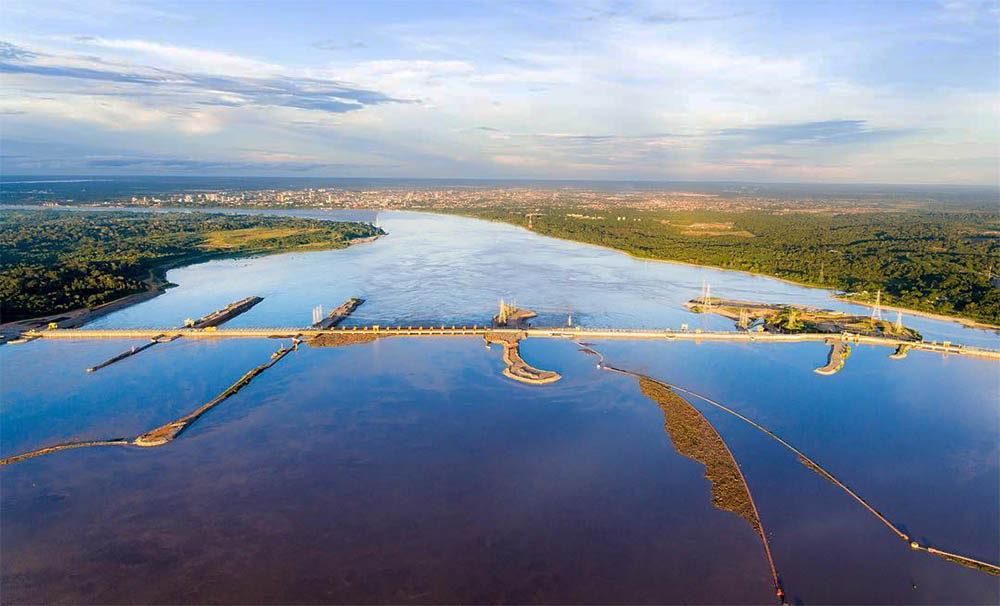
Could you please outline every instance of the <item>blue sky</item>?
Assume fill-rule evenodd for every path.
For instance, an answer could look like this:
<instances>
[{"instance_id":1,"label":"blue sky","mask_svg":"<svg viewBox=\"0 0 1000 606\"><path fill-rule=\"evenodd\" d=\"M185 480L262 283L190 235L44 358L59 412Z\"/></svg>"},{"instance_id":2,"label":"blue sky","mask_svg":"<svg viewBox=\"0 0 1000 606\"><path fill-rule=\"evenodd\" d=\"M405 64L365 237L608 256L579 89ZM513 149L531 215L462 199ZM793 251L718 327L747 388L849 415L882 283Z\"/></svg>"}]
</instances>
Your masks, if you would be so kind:
<instances>
[{"instance_id":1,"label":"blue sky","mask_svg":"<svg viewBox=\"0 0 1000 606\"><path fill-rule=\"evenodd\" d=\"M404 2L145 2L4 0L0 5L0 154L3 173L172 174L781 181L997 184L1000 179L1000 34L1000 3L950 0L926 2Z\"/></svg>"}]
</instances>

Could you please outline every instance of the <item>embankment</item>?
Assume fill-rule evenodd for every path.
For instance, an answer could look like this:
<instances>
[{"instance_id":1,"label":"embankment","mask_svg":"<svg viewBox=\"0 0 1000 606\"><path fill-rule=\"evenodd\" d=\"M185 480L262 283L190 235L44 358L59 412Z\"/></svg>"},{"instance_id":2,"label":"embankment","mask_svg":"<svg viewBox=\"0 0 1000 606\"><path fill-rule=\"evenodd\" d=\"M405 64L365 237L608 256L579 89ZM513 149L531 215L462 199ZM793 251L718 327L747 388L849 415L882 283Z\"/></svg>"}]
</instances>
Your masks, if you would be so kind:
<instances>
[{"instance_id":1,"label":"embankment","mask_svg":"<svg viewBox=\"0 0 1000 606\"><path fill-rule=\"evenodd\" d=\"M784 594L763 526L748 485L733 454L715 429L699 411L664 384L641 376L637 379L643 394L658 404L664 416L665 428L677 453L705 465L705 476L711 484L713 497L712 504L719 509L732 512L747 521L761 539L778 599L783 602Z\"/></svg>"},{"instance_id":2,"label":"embankment","mask_svg":"<svg viewBox=\"0 0 1000 606\"><path fill-rule=\"evenodd\" d=\"M188 415L142 434L131 440L119 438L66 443L42 448L3 459L0 459L0 466L4 466L31 458L64 450L89 447L114 445L123 446L156 447L169 443L204 414L246 386L257 376L275 364L297 347L297 340L294 346L282 348L272 354L269 362L251 369L226 390Z\"/></svg>"},{"instance_id":3,"label":"embankment","mask_svg":"<svg viewBox=\"0 0 1000 606\"><path fill-rule=\"evenodd\" d=\"M128 446L132 441L122 438L117 439L99 440L77 442L73 442L55 445L9 457L0 460L0 466L4 466L34 457L65 450L80 448L103 446Z\"/></svg>"},{"instance_id":4,"label":"embankment","mask_svg":"<svg viewBox=\"0 0 1000 606\"><path fill-rule=\"evenodd\" d=\"M503 374L509 378L519 381L532 384L545 384L552 383L561 379L561 375L555 372L537 369L526 363L520 355L519 349L520 335L515 335L490 331L484 334L484 338L487 344L497 343L503 346L504 353L503 358L506 365Z\"/></svg>"},{"instance_id":5,"label":"embankment","mask_svg":"<svg viewBox=\"0 0 1000 606\"><path fill-rule=\"evenodd\" d=\"M844 367L846 360L850 355L851 351L851 346L840 340L833 340L828 342L831 346L826 365L820 368L815 369L814 372L823 375L832 375L838 372Z\"/></svg>"},{"instance_id":6,"label":"embankment","mask_svg":"<svg viewBox=\"0 0 1000 606\"><path fill-rule=\"evenodd\" d=\"M345 331L343 332L337 332L323 333L307 340L310 347L338 347L371 342L379 338L376 334L368 332Z\"/></svg>"},{"instance_id":7,"label":"embankment","mask_svg":"<svg viewBox=\"0 0 1000 606\"><path fill-rule=\"evenodd\" d=\"M139 436L132 441L135 446L150 447L160 446L167 443L175 438L204 414L245 387L257 376L275 364L292 351L294 347L284 347L273 353L269 362L251 369L226 390L188 415Z\"/></svg>"}]
</instances>

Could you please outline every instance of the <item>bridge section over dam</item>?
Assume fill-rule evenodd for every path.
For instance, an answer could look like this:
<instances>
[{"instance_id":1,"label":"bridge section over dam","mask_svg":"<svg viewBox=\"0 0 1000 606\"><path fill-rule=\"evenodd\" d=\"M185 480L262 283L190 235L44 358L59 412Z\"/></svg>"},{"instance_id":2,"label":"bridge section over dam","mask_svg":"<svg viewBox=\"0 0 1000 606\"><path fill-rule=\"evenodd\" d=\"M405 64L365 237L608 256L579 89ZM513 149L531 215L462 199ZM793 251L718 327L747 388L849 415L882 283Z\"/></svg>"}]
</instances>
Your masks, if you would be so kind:
<instances>
[{"instance_id":1,"label":"bridge section over dam","mask_svg":"<svg viewBox=\"0 0 1000 606\"><path fill-rule=\"evenodd\" d=\"M838 341L855 344L866 344L954 355L963 355L1000 360L1000 350L967 346L945 342L908 341L894 338L850 334L810 333L781 334L777 333L757 333L746 331L721 331L707 332L672 330L566 327L540 328L500 328L483 326L393 326L372 325L327 329L287 327L271 328L227 328L207 329L185 328L151 329L54 329L25 332L23 336L27 339L145 339L178 337L215 339L224 338L290 338L309 339L323 335L354 334L375 337L485 337L487 333L504 334L519 338L614 339L669 340L764 343L821 341L826 342Z\"/></svg>"}]
</instances>

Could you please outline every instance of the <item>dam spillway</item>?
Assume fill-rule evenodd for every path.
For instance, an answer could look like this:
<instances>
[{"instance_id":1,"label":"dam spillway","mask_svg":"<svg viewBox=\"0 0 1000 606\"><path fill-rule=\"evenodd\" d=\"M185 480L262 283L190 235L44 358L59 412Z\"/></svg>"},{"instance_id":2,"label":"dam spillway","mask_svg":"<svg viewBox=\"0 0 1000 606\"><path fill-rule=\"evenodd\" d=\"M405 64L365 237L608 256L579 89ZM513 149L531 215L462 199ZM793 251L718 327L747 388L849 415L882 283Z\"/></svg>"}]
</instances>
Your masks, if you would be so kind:
<instances>
[{"instance_id":1,"label":"dam spillway","mask_svg":"<svg viewBox=\"0 0 1000 606\"><path fill-rule=\"evenodd\" d=\"M292 338L310 339L318 336L351 333L371 335L376 338L389 337L484 337L488 333L519 335L528 338L663 340L764 343L831 341L830 333L756 333L740 331L718 331L706 332L675 330L564 327L507 329L482 326L399 326L368 325L325 330L299 327L255 328L222 328L202 329L195 328L105 329L52 329L24 332L24 339L145 339L177 337L192 338ZM907 341L889 337L880 337L843 333L838 340L852 344L865 344L924 351L950 355L964 355L1000 361L1000 350L969 346L947 342Z\"/></svg>"}]
</instances>

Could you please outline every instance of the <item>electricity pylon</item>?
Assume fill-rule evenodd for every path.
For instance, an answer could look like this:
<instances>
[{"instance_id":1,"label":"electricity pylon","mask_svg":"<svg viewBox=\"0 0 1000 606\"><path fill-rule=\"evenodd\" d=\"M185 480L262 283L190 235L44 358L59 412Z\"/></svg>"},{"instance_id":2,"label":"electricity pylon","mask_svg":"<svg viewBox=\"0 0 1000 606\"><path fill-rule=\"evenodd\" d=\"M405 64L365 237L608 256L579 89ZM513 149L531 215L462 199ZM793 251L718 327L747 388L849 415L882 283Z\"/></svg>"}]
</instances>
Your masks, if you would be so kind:
<instances>
[{"instance_id":1,"label":"electricity pylon","mask_svg":"<svg viewBox=\"0 0 1000 606\"><path fill-rule=\"evenodd\" d=\"M740 328L747 329L750 322L749 317L749 313L748 309L744 307L745 308L741 308L740 313L738 325Z\"/></svg>"}]
</instances>

